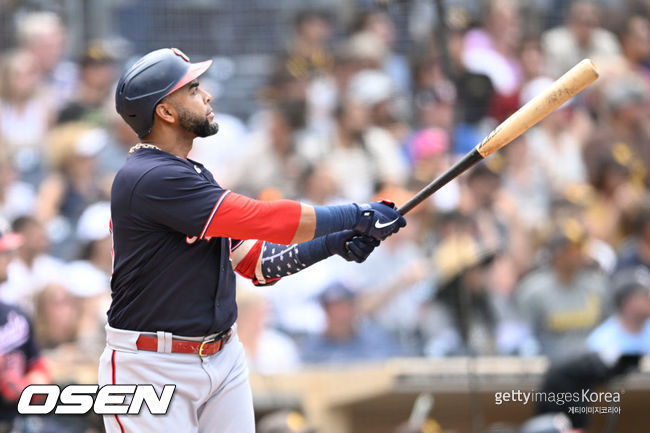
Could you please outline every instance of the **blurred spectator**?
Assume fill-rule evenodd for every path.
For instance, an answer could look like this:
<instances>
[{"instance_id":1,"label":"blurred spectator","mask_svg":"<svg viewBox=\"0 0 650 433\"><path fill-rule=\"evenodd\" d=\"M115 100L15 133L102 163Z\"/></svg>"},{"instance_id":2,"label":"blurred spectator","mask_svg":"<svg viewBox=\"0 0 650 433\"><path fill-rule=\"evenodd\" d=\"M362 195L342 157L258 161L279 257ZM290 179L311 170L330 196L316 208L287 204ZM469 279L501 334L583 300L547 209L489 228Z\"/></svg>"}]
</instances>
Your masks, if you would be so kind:
<instances>
[{"instance_id":1,"label":"blurred spectator","mask_svg":"<svg viewBox=\"0 0 650 433\"><path fill-rule=\"evenodd\" d=\"M556 413L554 414L549 414L539 415L528 420L520 428L519 433L579 433L579 431L573 430L572 427L571 422L567 416L561 413Z\"/></svg>"},{"instance_id":2,"label":"blurred spectator","mask_svg":"<svg viewBox=\"0 0 650 433\"><path fill-rule=\"evenodd\" d=\"M603 119L592 133L584 153L584 158L587 166L589 177L593 183L599 177L602 162L613 157L619 164L628 167L632 177L636 183L648 185L648 168L650 164L650 129L646 121L649 108L649 92L645 84L637 77L627 76L613 79L607 82L603 90Z\"/></svg>"},{"instance_id":3,"label":"blurred spectator","mask_svg":"<svg viewBox=\"0 0 650 433\"><path fill-rule=\"evenodd\" d=\"M300 365L299 351L294 342L287 336L269 326L269 305L264 296L253 291L240 288L237 292L238 318L237 323L237 334L245 349L249 369L254 372L266 375L294 372Z\"/></svg>"},{"instance_id":4,"label":"blurred spectator","mask_svg":"<svg viewBox=\"0 0 650 433\"><path fill-rule=\"evenodd\" d=\"M370 114L366 106L352 98L346 98L336 112L337 127L331 140L330 148L323 157L323 162L329 165L338 181L343 197L350 200L363 201L373 196L380 186L401 185L404 174L404 166L402 157L399 152L395 140L384 130L370 126Z\"/></svg>"},{"instance_id":5,"label":"blurred spectator","mask_svg":"<svg viewBox=\"0 0 650 433\"><path fill-rule=\"evenodd\" d=\"M388 239L363 263L350 270L346 277L360 286L358 302L360 314L372 320L398 339L406 355L421 355L421 342L418 338L422 309L430 297L434 269L426 258L426 254L420 238L423 232L423 225L428 216L422 207L410 213L408 229L404 229L399 236ZM392 197L398 206L405 203L412 195L409 191L393 188L382 190L377 197Z\"/></svg>"},{"instance_id":6,"label":"blurred spectator","mask_svg":"<svg viewBox=\"0 0 650 433\"><path fill-rule=\"evenodd\" d=\"M101 174L102 175L110 178L108 183L112 185L112 178L122 166L126 160L129 151L131 147L139 142L138 136L116 112L111 112L109 123L107 130L108 134L106 145L100 150L97 156L98 167ZM194 145L195 150L197 146L197 140ZM223 135L229 135L228 131ZM209 159L205 157L205 162ZM204 161L200 157L199 160ZM220 126L222 121L219 121Z\"/></svg>"},{"instance_id":7,"label":"blurred spectator","mask_svg":"<svg viewBox=\"0 0 650 433\"><path fill-rule=\"evenodd\" d=\"M410 172L410 187L414 190L419 190L443 173L451 165L452 161L450 153L451 147L448 133L440 128L425 128L415 132L406 143L405 149L411 165ZM432 196L431 200L439 211L450 211L458 207L460 191L458 180L453 180Z\"/></svg>"},{"instance_id":8,"label":"blurred spectator","mask_svg":"<svg viewBox=\"0 0 650 433\"><path fill-rule=\"evenodd\" d=\"M650 269L650 203L647 198L641 204L639 209L632 221L631 227L632 231L619 253L617 267L618 270L643 266Z\"/></svg>"},{"instance_id":9,"label":"blurred spectator","mask_svg":"<svg viewBox=\"0 0 650 433\"><path fill-rule=\"evenodd\" d=\"M620 54L620 48L615 36L607 30L601 27L601 13L598 3L590 0L573 0L564 25L549 30L542 35L542 42L546 58L546 66L551 77L556 78L563 74L584 58L591 58L597 65L601 62L606 63Z\"/></svg>"},{"instance_id":10,"label":"blurred spectator","mask_svg":"<svg viewBox=\"0 0 650 433\"><path fill-rule=\"evenodd\" d=\"M581 184L587 181L586 167L582 155L582 150L591 131L590 122L581 111L573 111L565 104L546 117L526 134L526 143L545 177L546 182L552 192L562 194L564 188L573 183ZM525 85L522 89L520 97L522 106L541 93L552 84L553 80L546 77L537 77Z\"/></svg>"},{"instance_id":11,"label":"blurred spectator","mask_svg":"<svg viewBox=\"0 0 650 433\"><path fill-rule=\"evenodd\" d=\"M540 346L541 354L553 357L561 357L576 352L591 330L599 324L610 311L610 298L605 278L600 271L590 266L585 255L586 232L577 220L562 221L547 244L548 254L548 262L524 277L518 288L517 299L520 314L529 324Z\"/></svg>"},{"instance_id":12,"label":"blurred spectator","mask_svg":"<svg viewBox=\"0 0 650 433\"><path fill-rule=\"evenodd\" d=\"M396 28L391 17L386 11L378 9L373 9L360 12L356 19L352 29L352 35L366 33L375 36L382 45L384 54L380 64L381 69L389 76L397 91L403 94L408 94L411 90L411 76L408 63L404 57L394 51L394 47L396 40Z\"/></svg>"},{"instance_id":13,"label":"blurred spectator","mask_svg":"<svg viewBox=\"0 0 650 433\"><path fill-rule=\"evenodd\" d=\"M456 94L454 86L447 83L437 88L420 88L414 96L414 103L416 124L423 129L428 128L438 128L451 133L454 129L454 112L456 100ZM455 153L462 153L462 148L456 147L453 149Z\"/></svg>"},{"instance_id":14,"label":"blurred spectator","mask_svg":"<svg viewBox=\"0 0 650 433\"><path fill-rule=\"evenodd\" d=\"M107 197L108 192L98 176L96 156L106 143L106 133L99 129L92 129L88 125L80 123L67 123L56 128L51 132L50 153L50 161L54 170L42 183L39 189L36 216L47 225L53 240L57 245L59 253L69 258L75 253L70 250L71 245L62 244L73 232L76 222L87 205Z\"/></svg>"},{"instance_id":15,"label":"blurred spectator","mask_svg":"<svg viewBox=\"0 0 650 433\"><path fill-rule=\"evenodd\" d=\"M595 174L596 178L591 181L594 187L594 195L587 202L584 219L590 235L615 247L619 247L625 235L623 231L625 224L634 213L643 196L643 190L639 183L633 180L631 170L619 162L616 154L601 161ZM629 148L624 143L618 143L614 152L629 152Z\"/></svg>"},{"instance_id":16,"label":"blurred spectator","mask_svg":"<svg viewBox=\"0 0 650 433\"><path fill-rule=\"evenodd\" d=\"M328 72L332 67L335 60L328 44L332 33L331 17L327 11L316 9L304 9L296 14L293 24L294 33L284 58L284 66L291 76L299 78L313 77Z\"/></svg>"},{"instance_id":17,"label":"blurred spectator","mask_svg":"<svg viewBox=\"0 0 650 433\"><path fill-rule=\"evenodd\" d=\"M27 386L34 383L45 384L50 382L50 375L45 359L41 357L32 326L28 317L17 307L0 302L0 432L5 433L13 432L12 427L14 420L18 417L17 403L23 389ZM8 274L8 268L12 255L22 242L20 235L6 232L0 235L0 282L6 281Z\"/></svg>"},{"instance_id":18,"label":"blurred spectator","mask_svg":"<svg viewBox=\"0 0 650 433\"><path fill-rule=\"evenodd\" d=\"M52 356L52 351L56 349L67 351L72 358L78 359L79 355L86 354L75 345L78 336L80 311L78 300L70 293L66 287L58 283L51 283L44 287L35 298L35 333L42 348L48 351L48 356Z\"/></svg>"},{"instance_id":19,"label":"blurred spectator","mask_svg":"<svg viewBox=\"0 0 650 433\"><path fill-rule=\"evenodd\" d=\"M23 48L31 54L37 63L37 70L47 88L50 102L58 109L64 105L71 97L77 85L77 69L74 63L64 60L65 53L67 46L67 29L59 16L53 12L43 11L26 13L19 21L17 28L19 47Z\"/></svg>"},{"instance_id":20,"label":"blurred spectator","mask_svg":"<svg viewBox=\"0 0 650 433\"><path fill-rule=\"evenodd\" d=\"M302 354L302 360L306 363L324 363L335 364L383 359L400 354L400 349L396 341L379 327L359 316L358 311L357 295L349 288L340 282L334 282L324 289L319 298L326 315L326 328L322 334L307 337L301 346Z\"/></svg>"},{"instance_id":21,"label":"blurred spectator","mask_svg":"<svg viewBox=\"0 0 650 433\"><path fill-rule=\"evenodd\" d=\"M482 250L469 234L458 231L450 235L441 241L434 254L434 262L438 277L437 289L423 321L421 332L425 340L424 353L428 357L481 355L495 355L497 351L496 335L498 327L498 318L494 303L488 289L488 267L494 259L494 254Z\"/></svg>"},{"instance_id":22,"label":"blurred spectator","mask_svg":"<svg viewBox=\"0 0 650 433\"><path fill-rule=\"evenodd\" d=\"M279 410L265 415L258 421L256 428L257 433L316 433L316 431L308 425L304 417L300 412L287 410Z\"/></svg>"},{"instance_id":23,"label":"blurred spectator","mask_svg":"<svg viewBox=\"0 0 650 433\"><path fill-rule=\"evenodd\" d=\"M546 175L539 161L540 157L546 161L543 155L535 152L529 144L530 137L534 132L529 130L527 135L516 140L502 150L504 165L502 176L503 189L512 199L517 210L516 215L524 230L528 231L537 228L541 228L547 223L546 219L549 214L552 194L550 190L549 179ZM517 257L529 267L531 254Z\"/></svg>"},{"instance_id":24,"label":"blurred spectator","mask_svg":"<svg viewBox=\"0 0 650 433\"><path fill-rule=\"evenodd\" d=\"M615 309L614 314L592 331L587 340L587 345L590 350L600 354L605 361L611 363L617 362L622 355L650 355L650 273L646 267L636 267L621 271L614 276L612 289Z\"/></svg>"},{"instance_id":25,"label":"blurred spectator","mask_svg":"<svg viewBox=\"0 0 650 433\"><path fill-rule=\"evenodd\" d=\"M88 207L81 216L77 225L76 238L82 247L79 255L79 259L67 264L65 271L66 276L65 281L68 291L78 299L79 307L79 331L78 340L85 348L84 353L95 360L101 353L105 345L104 327L107 320L106 316L111 300L110 279L112 272L112 240L109 228L110 220L110 202L98 202Z\"/></svg>"},{"instance_id":26,"label":"blurred spectator","mask_svg":"<svg viewBox=\"0 0 650 433\"><path fill-rule=\"evenodd\" d=\"M85 52L80 61L79 83L72 100L62 107L59 112L57 122L60 123L80 121L92 126L103 127L107 126L108 120L106 101L112 93L118 72L116 65L117 58L107 41L93 41L86 48Z\"/></svg>"},{"instance_id":27,"label":"blurred spectator","mask_svg":"<svg viewBox=\"0 0 650 433\"><path fill-rule=\"evenodd\" d=\"M623 56L627 63L628 68L632 73L640 75L645 81L647 87L650 86L650 70L647 63L650 59L650 44L647 43L650 38L650 24L647 18L640 15L633 14L627 17L618 32L618 36Z\"/></svg>"},{"instance_id":28,"label":"blurred spectator","mask_svg":"<svg viewBox=\"0 0 650 433\"><path fill-rule=\"evenodd\" d=\"M48 130L53 120L54 113L51 99L42 92L41 81L41 74L38 69L35 56L26 51L14 51L3 58L0 67L0 139L7 146L10 156L22 179L36 186L43 176L41 159L43 155Z\"/></svg>"},{"instance_id":29,"label":"blurred spectator","mask_svg":"<svg viewBox=\"0 0 650 433\"><path fill-rule=\"evenodd\" d=\"M457 9L455 12L450 12L447 22L448 27L449 68L453 73L453 77L446 77L453 80L453 86L446 85L441 87L436 86L434 93L440 101L440 105L451 104L454 111L451 116L444 116L450 120L449 124L442 123L437 125L451 131L453 128L453 154L463 155L470 151L493 127L493 121L487 117L495 90L495 86L487 74L475 71L464 64L464 52L465 37L470 25L470 18L467 13ZM416 109L420 109L418 101L415 100ZM451 124L455 119L456 125Z\"/></svg>"},{"instance_id":30,"label":"blurred spectator","mask_svg":"<svg viewBox=\"0 0 650 433\"><path fill-rule=\"evenodd\" d=\"M9 156L5 146L0 141L0 149L0 215L10 221L15 219L20 216L33 213L35 204L36 194L35 190L33 186L19 179L19 174L13 164L13 162Z\"/></svg>"},{"instance_id":31,"label":"blurred spectator","mask_svg":"<svg viewBox=\"0 0 650 433\"><path fill-rule=\"evenodd\" d=\"M0 298L5 302L17 305L33 317L35 312L34 303L35 296L48 284L61 279L60 271L64 263L48 254L50 245L48 236L42 224L32 216L24 216L16 219L13 223L13 231L22 236L23 240L8 268L8 277L0 290Z\"/></svg>"},{"instance_id":32,"label":"blurred spectator","mask_svg":"<svg viewBox=\"0 0 650 433\"><path fill-rule=\"evenodd\" d=\"M371 125L375 127L391 134L394 140L401 142L409 131L410 127L400 118L394 85L389 76L380 70L369 69L365 69L353 75L348 84L348 94L351 98L367 107L369 111Z\"/></svg>"},{"instance_id":33,"label":"blurred spectator","mask_svg":"<svg viewBox=\"0 0 650 433\"><path fill-rule=\"evenodd\" d=\"M516 52L521 36L521 26L517 1L509 0L497 0L485 3L487 8L483 17L483 27L468 31L465 36L464 45L463 62L469 71L488 75L496 91L492 104L492 116L500 121L516 110L518 102L516 96L522 81L522 71L516 57Z\"/></svg>"},{"instance_id":34,"label":"blurred spectator","mask_svg":"<svg viewBox=\"0 0 650 433\"><path fill-rule=\"evenodd\" d=\"M300 134L305 125L304 110L304 104L296 101L291 102L286 101L277 103L267 112L266 122L259 131L248 138L249 142L246 150L235 164L236 168L232 170L231 183L242 193L257 197L265 190L274 190L280 197L289 198L296 198L298 194L298 179L306 168L307 160L303 152L309 152L310 147L318 147L317 143L309 142L310 138Z\"/></svg>"},{"instance_id":35,"label":"blurred spectator","mask_svg":"<svg viewBox=\"0 0 650 433\"><path fill-rule=\"evenodd\" d=\"M514 241L520 234L521 228L518 224L517 210L513 201L501 187L501 179L497 170L502 163L498 161L495 165L480 164L471 170L466 176L464 188L461 193L459 209L464 215L473 215L476 225L478 240L488 249L494 251L507 248L515 249L518 244ZM503 157L499 154L499 160Z\"/></svg>"},{"instance_id":36,"label":"blurred spectator","mask_svg":"<svg viewBox=\"0 0 650 433\"><path fill-rule=\"evenodd\" d=\"M330 167L324 164L315 163L308 166L302 174L299 184L301 188L301 201L314 205L327 205L342 201L340 198L339 185Z\"/></svg>"}]
</instances>

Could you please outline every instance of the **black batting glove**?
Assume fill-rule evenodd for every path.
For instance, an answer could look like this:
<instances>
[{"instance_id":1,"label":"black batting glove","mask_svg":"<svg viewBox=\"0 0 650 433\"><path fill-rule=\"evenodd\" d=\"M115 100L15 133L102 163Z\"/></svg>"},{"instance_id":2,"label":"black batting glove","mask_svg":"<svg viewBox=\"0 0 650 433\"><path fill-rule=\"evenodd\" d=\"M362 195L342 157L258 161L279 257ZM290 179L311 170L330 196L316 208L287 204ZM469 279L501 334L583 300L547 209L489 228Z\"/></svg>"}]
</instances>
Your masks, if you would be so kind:
<instances>
[{"instance_id":1,"label":"black batting glove","mask_svg":"<svg viewBox=\"0 0 650 433\"><path fill-rule=\"evenodd\" d=\"M359 205L360 211L360 217L358 222L354 229L361 234L366 235L380 241L382 241L392 234L398 231L407 224L405 219L397 210L395 204L386 200Z\"/></svg>"},{"instance_id":2,"label":"black batting glove","mask_svg":"<svg viewBox=\"0 0 650 433\"><path fill-rule=\"evenodd\" d=\"M360 235L356 232L352 230L348 230L326 235L326 244L328 249L331 254L336 254L344 258L345 260L360 263L364 262L372 252L381 242L365 235Z\"/></svg>"}]
</instances>

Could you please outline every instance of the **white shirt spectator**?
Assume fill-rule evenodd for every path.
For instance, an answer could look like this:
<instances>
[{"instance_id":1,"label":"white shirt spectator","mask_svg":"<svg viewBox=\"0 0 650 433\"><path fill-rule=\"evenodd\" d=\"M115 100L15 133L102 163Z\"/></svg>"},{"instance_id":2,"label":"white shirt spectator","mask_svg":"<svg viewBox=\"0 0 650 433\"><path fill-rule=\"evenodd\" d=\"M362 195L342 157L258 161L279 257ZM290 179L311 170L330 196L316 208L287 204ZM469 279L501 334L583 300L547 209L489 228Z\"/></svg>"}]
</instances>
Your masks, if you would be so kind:
<instances>
[{"instance_id":1,"label":"white shirt spectator","mask_svg":"<svg viewBox=\"0 0 650 433\"><path fill-rule=\"evenodd\" d=\"M63 262L49 255L43 254L35 258L31 267L18 258L16 258L9 264L8 271L8 279L0 288L0 300L6 303L17 305L30 315L34 314L34 307L33 300L34 296L50 283L60 281L61 279L61 269L65 266Z\"/></svg>"}]
</instances>

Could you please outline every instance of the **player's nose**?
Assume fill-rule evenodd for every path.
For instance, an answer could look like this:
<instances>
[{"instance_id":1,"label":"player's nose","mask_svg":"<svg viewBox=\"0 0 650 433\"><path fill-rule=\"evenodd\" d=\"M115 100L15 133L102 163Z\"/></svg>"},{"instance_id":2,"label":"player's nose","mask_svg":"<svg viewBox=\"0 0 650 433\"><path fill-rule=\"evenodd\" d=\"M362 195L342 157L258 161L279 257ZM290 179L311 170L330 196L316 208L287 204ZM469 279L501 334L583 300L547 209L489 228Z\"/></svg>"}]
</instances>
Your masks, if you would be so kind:
<instances>
[{"instance_id":1,"label":"player's nose","mask_svg":"<svg viewBox=\"0 0 650 433\"><path fill-rule=\"evenodd\" d=\"M201 90L203 94L204 103L207 104L211 101L212 97L210 93L205 90L201 89Z\"/></svg>"}]
</instances>

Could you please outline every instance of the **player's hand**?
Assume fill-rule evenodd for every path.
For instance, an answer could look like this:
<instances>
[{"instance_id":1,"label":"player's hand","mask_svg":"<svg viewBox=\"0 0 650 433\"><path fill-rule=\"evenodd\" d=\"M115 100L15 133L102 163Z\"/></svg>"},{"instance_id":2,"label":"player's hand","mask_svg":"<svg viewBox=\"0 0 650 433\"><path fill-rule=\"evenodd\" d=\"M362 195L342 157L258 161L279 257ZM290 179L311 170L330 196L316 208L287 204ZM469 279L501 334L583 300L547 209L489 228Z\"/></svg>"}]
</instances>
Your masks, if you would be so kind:
<instances>
[{"instance_id":1,"label":"player's hand","mask_svg":"<svg viewBox=\"0 0 650 433\"><path fill-rule=\"evenodd\" d=\"M391 201L382 201L359 205L361 215L357 224L354 229L358 232L378 240L382 241L392 234L397 232L400 228L406 226L406 220L397 210L396 206Z\"/></svg>"},{"instance_id":2,"label":"player's hand","mask_svg":"<svg viewBox=\"0 0 650 433\"><path fill-rule=\"evenodd\" d=\"M364 262L371 253L381 242L371 237L359 234L351 229L345 231L329 234L326 238L327 247L332 254L336 254L344 258L345 260L360 263Z\"/></svg>"}]
</instances>

